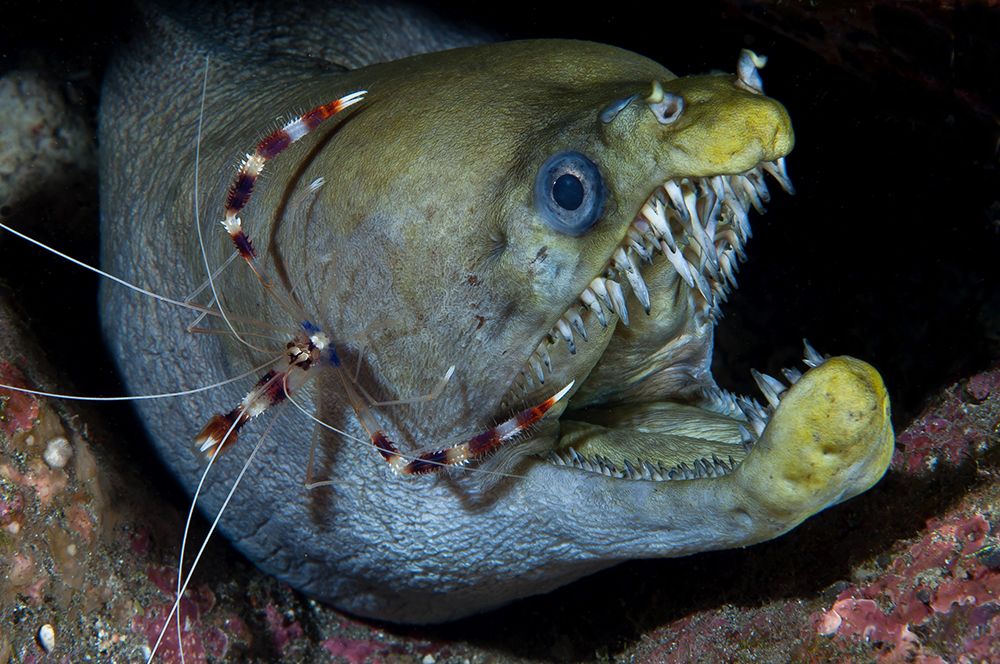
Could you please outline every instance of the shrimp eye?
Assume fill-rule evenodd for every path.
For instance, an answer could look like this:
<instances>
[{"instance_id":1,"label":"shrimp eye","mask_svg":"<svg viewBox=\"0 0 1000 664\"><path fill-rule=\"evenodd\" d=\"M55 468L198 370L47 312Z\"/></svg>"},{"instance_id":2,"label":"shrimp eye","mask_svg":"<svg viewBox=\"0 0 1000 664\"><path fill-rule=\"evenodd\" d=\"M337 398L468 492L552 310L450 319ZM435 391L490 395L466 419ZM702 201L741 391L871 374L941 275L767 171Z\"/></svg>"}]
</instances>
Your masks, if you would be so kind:
<instances>
[{"instance_id":1,"label":"shrimp eye","mask_svg":"<svg viewBox=\"0 0 1000 664\"><path fill-rule=\"evenodd\" d=\"M601 174L596 164L583 154L575 151L559 152L547 159L538 172L535 185L535 205L545 222L556 231L574 236L580 236L590 229L600 218L606 197L606 188Z\"/></svg>"}]
</instances>

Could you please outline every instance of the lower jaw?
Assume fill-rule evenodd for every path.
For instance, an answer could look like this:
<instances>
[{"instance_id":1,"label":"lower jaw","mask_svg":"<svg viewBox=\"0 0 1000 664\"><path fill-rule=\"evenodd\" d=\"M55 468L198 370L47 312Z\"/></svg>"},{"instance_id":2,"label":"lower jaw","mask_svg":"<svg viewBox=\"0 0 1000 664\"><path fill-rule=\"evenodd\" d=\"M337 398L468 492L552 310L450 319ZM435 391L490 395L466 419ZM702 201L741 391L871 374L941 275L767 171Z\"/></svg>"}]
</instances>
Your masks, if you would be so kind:
<instances>
[{"instance_id":1,"label":"lower jaw","mask_svg":"<svg viewBox=\"0 0 1000 664\"><path fill-rule=\"evenodd\" d=\"M597 407L567 413L560 423L560 437L557 447L544 458L551 463L622 479L656 481L701 479L724 476L733 471L751 452L780 403L782 395L802 377L802 371L791 367L782 372L788 384L754 370L753 375L764 397L763 405L751 397L734 394L713 385L700 388L697 398L688 403L673 401L639 402ZM806 342L803 360L806 369L819 366L825 359Z\"/></svg>"}]
</instances>

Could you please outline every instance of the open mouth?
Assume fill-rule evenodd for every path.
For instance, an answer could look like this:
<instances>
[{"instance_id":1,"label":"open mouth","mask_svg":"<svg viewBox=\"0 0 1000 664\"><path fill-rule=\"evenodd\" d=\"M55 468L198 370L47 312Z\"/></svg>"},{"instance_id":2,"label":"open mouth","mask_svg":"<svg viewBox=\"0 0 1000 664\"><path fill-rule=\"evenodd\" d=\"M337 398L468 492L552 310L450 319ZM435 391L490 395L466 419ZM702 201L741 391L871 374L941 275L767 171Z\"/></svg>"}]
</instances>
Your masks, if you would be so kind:
<instances>
[{"instance_id":1,"label":"open mouth","mask_svg":"<svg viewBox=\"0 0 1000 664\"><path fill-rule=\"evenodd\" d=\"M781 380L754 371L753 375L764 396L766 403L719 388L710 374L713 328L721 316L721 307L735 287L738 265L746 259L744 247L751 235L749 216L751 207L761 214L770 197L764 173L771 175L787 193L794 193L782 157L738 174L672 179L655 188L638 210L623 239L599 275L595 277L532 352L510 392L513 399L543 392L545 383L568 376L582 380L580 390L572 396L560 420L559 443L545 457L551 463L622 479L658 481L720 477L737 467L758 441L787 387ZM596 332L611 333L608 350L635 343L633 327L645 323L635 304L647 314L665 307L672 311L670 330L655 329L639 333L666 351L645 353L639 368L605 366L637 354L620 352L613 360L578 360L578 351ZM807 367L819 366L824 358L806 344L804 362ZM783 373L790 384L803 375L794 368ZM641 385L647 382L655 387L655 395ZM571 365L560 370L558 361ZM668 374L682 377L664 380Z\"/></svg>"}]
</instances>

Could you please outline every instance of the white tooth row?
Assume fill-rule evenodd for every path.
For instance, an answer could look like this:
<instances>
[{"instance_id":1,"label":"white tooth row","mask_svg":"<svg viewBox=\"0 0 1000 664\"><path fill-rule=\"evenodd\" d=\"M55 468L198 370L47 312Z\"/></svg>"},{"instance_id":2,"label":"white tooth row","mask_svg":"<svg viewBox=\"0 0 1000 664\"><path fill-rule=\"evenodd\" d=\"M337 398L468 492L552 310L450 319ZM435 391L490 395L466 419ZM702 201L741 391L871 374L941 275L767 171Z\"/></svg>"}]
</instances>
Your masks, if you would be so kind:
<instances>
[{"instance_id":1,"label":"white tooth row","mask_svg":"<svg viewBox=\"0 0 1000 664\"><path fill-rule=\"evenodd\" d=\"M616 250L601 276L596 277L558 320L548 335L535 350L522 370L520 385L525 390L543 383L553 367L546 346L562 338L571 354L576 353L576 334L587 340L587 324L592 317L603 327L607 325L609 312L614 313L628 327L629 314L622 282L626 281L645 312L649 314L651 303L649 290L641 274L639 263L652 261L658 251L664 254L687 285L695 310L706 314L714 321L721 317L721 304L736 285L737 265L746 259L743 247L751 235L748 212L751 205L761 213L770 196L762 173L769 172L787 192L793 192L783 157L773 162L767 162L743 174L667 181L651 195L629 227L623 244Z\"/></svg>"},{"instance_id":2,"label":"white tooth row","mask_svg":"<svg viewBox=\"0 0 1000 664\"><path fill-rule=\"evenodd\" d=\"M555 465L568 466L601 474L618 479L660 481L721 477L731 472L737 464L731 456L726 461L713 454L711 459L698 459L690 464L683 463L668 469L659 461L655 467L648 461L637 460L633 463L626 459L621 470L608 458L602 455L584 456L571 447L564 450L550 452L547 459Z\"/></svg>"},{"instance_id":3,"label":"white tooth row","mask_svg":"<svg viewBox=\"0 0 1000 664\"><path fill-rule=\"evenodd\" d=\"M703 390L703 406L715 412L728 416L743 419L748 423L754 435L743 443L752 444L762 434L774 411L778 406L785 392L801 378L803 373L795 368L784 368L781 373L787 381L787 385L780 380L769 375L751 369L751 374L767 403L766 407L749 396L736 395L714 386ZM803 340L804 347L803 364L810 368L818 366L824 362L826 358L815 350L807 341Z\"/></svg>"},{"instance_id":4,"label":"white tooth row","mask_svg":"<svg viewBox=\"0 0 1000 664\"><path fill-rule=\"evenodd\" d=\"M651 462L637 459L634 463L626 459L620 469L608 458L601 455L584 456L571 447L550 452L547 459L556 465L572 467L620 479L660 481L720 477L732 471L737 464L731 455L726 462L713 455L711 459L705 458L667 468L659 461L655 467ZM750 397L737 395L715 386L704 388L702 406L709 410L745 421L750 427L740 426L743 450L749 452L762 434L771 416L789 387L774 377L751 370L753 376L768 402L766 407ZM812 369L826 361L826 357L817 352L807 341L803 340L804 348L803 363ZM792 386L803 376L802 372L794 368L787 368L781 372Z\"/></svg>"}]
</instances>

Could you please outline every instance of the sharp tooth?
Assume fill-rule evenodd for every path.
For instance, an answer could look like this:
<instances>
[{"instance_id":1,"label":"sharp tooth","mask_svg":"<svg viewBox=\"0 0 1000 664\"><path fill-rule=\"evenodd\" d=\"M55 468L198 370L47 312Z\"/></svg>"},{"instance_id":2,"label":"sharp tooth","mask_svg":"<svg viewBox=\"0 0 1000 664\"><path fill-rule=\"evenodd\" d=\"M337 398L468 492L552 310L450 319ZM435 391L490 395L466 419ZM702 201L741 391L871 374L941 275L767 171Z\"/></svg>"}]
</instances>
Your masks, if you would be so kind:
<instances>
[{"instance_id":1,"label":"sharp tooth","mask_svg":"<svg viewBox=\"0 0 1000 664\"><path fill-rule=\"evenodd\" d=\"M734 199L738 201L740 198L734 189L732 183L732 176L718 176L718 185L722 190L722 197L725 199Z\"/></svg>"},{"instance_id":2,"label":"sharp tooth","mask_svg":"<svg viewBox=\"0 0 1000 664\"><path fill-rule=\"evenodd\" d=\"M787 388L778 380L766 374L763 374L752 368L751 373L758 386L772 407L776 408L780 400L780 396Z\"/></svg>"},{"instance_id":3,"label":"sharp tooth","mask_svg":"<svg viewBox=\"0 0 1000 664\"><path fill-rule=\"evenodd\" d=\"M764 206L758 194L756 189L750 179L743 175L737 176L739 184L756 211L761 214L765 212Z\"/></svg>"},{"instance_id":4,"label":"sharp tooth","mask_svg":"<svg viewBox=\"0 0 1000 664\"><path fill-rule=\"evenodd\" d=\"M798 369L792 368L782 368L782 373L788 382L793 385L802 377L802 373Z\"/></svg>"},{"instance_id":5,"label":"sharp tooth","mask_svg":"<svg viewBox=\"0 0 1000 664\"><path fill-rule=\"evenodd\" d=\"M730 252L724 252L720 257L720 267L724 276L734 289L738 287L736 276L735 276L738 271L738 264L735 260Z\"/></svg>"},{"instance_id":6,"label":"sharp tooth","mask_svg":"<svg viewBox=\"0 0 1000 664\"><path fill-rule=\"evenodd\" d=\"M706 475L710 477L714 477L718 476L714 465L709 459L705 458L701 460L703 469Z\"/></svg>"},{"instance_id":7,"label":"sharp tooth","mask_svg":"<svg viewBox=\"0 0 1000 664\"><path fill-rule=\"evenodd\" d=\"M638 267L635 263L634 255L630 253L626 255L631 269L625 270L625 275L629 282L635 295L640 302L646 314L650 313L650 298L647 286L641 275Z\"/></svg>"},{"instance_id":8,"label":"sharp tooth","mask_svg":"<svg viewBox=\"0 0 1000 664\"><path fill-rule=\"evenodd\" d=\"M632 465L628 459L624 459L623 462L624 472L625 476L631 479L634 479L639 476L637 469Z\"/></svg>"},{"instance_id":9,"label":"sharp tooth","mask_svg":"<svg viewBox=\"0 0 1000 664\"><path fill-rule=\"evenodd\" d=\"M781 157L772 162L764 162L762 165L763 169L774 177L786 193L794 195L795 189L787 173L785 158Z\"/></svg>"},{"instance_id":10,"label":"sharp tooth","mask_svg":"<svg viewBox=\"0 0 1000 664\"><path fill-rule=\"evenodd\" d=\"M545 344L542 344L536 351L538 354L544 365L550 373L553 369L553 367L550 356Z\"/></svg>"},{"instance_id":11,"label":"sharp tooth","mask_svg":"<svg viewBox=\"0 0 1000 664\"><path fill-rule=\"evenodd\" d=\"M708 274L717 282L721 279L719 271L718 255L715 249L715 243L706 239L713 236L704 236L705 246L703 247L697 243L692 247L698 252L699 270L703 271L707 270Z\"/></svg>"},{"instance_id":12,"label":"sharp tooth","mask_svg":"<svg viewBox=\"0 0 1000 664\"><path fill-rule=\"evenodd\" d=\"M761 200L765 203L770 202L770 194L763 176L762 170L758 167L753 169L747 173L745 177L750 181Z\"/></svg>"},{"instance_id":13,"label":"sharp tooth","mask_svg":"<svg viewBox=\"0 0 1000 664\"><path fill-rule=\"evenodd\" d=\"M665 239L669 246L676 250L676 245L669 224L663 202L658 199L654 198L652 204L646 203L641 212L643 216L652 227L657 238Z\"/></svg>"},{"instance_id":14,"label":"sharp tooth","mask_svg":"<svg viewBox=\"0 0 1000 664\"><path fill-rule=\"evenodd\" d=\"M541 363L536 355L532 355L529 359L529 362L537 377L540 384L545 384L544 372Z\"/></svg>"},{"instance_id":15,"label":"sharp tooth","mask_svg":"<svg viewBox=\"0 0 1000 664\"><path fill-rule=\"evenodd\" d=\"M728 302L728 290L725 284L721 281L715 281L712 286L715 297L723 303ZM721 311L719 316L721 319ZM718 308L718 303L716 305Z\"/></svg>"},{"instance_id":16,"label":"sharp tooth","mask_svg":"<svg viewBox=\"0 0 1000 664\"><path fill-rule=\"evenodd\" d=\"M653 467L651 463L647 461L643 461L642 464L643 466L644 474L648 475L650 479L658 481L663 481L663 476L657 469Z\"/></svg>"},{"instance_id":17,"label":"sharp tooth","mask_svg":"<svg viewBox=\"0 0 1000 664\"><path fill-rule=\"evenodd\" d=\"M527 392L527 385L533 385L533 380L529 376L530 371L526 367L522 367L519 373L519 378L521 386L523 392Z\"/></svg>"},{"instance_id":18,"label":"sharp tooth","mask_svg":"<svg viewBox=\"0 0 1000 664\"><path fill-rule=\"evenodd\" d=\"M694 272L694 276L695 284L699 292L705 301L707 308L712 308L714 305L714 296L710 285L704 275L699 272Z\"/></svg>"},{"instance_id":19,"label":"sharp tooth","mask_svg":"<svg viewBox=\"0 0 1000 664\"><path fill-rule=\"evenodd\" d=\"M643 248L648 247L650 242L656 242L656 236L653 232L653 230L648 221L641 214L633 220L630 229L632 233L637 239L642 241Z\"/></svg>"},{"instance_id":20,"label":"sharp tooth","mask_svg":"<svg viewBox=\"0 0 1000 664\"><path fill-rule=\"evenodd\" d=\"M724 242L735 251L741 260L745 261L746 257L738 236L733 227L728 225L716 231L715 236L715 240L717 253L725 254L724 247L720 252L719 247L719 242ZM720 267L722 260L720 255Z\"/></svg>"},{"instance_id":21,"label":"sharp tooth","mask_svg":"<svg viewBox=\"0 0 1000 664\"><path fill-rule=\"evenodd\" d=\"M751 232L749 224L748 210L739 196L734 195L727 195L724 201L726 207L730 210L732 217L731 223L735 228L740 238L741 244L745 243L751 236Z\"/></svg>"},{"instance_id":22,"label":"sharp tooth","mask_svg":"<svg viewBox=\"0 0 1000 664\"><path fill-rule=\"evenodd\" d=\"M724 184L724 180L722 176L714 176L709 179L709 184L719 200L723 199L726 194L726 189Z\"/></svg>"},{"instance_id":23,"label":"sharp tooth","mask_svg":"<svg viewBox=\"0 0 1000 664\"><path fill-rule=\"evenodd\" d=\"M702 218L705 222L705 236L710 239L714 238L721 209L721 199L715 195L714 191L706 185L703 185L704 194L699 201L699 205L702 207L701 214Z\"/></svg>"},{"instance_id":24,"label":"sharp tooth","mask_svg":"<svg viewBox=\"0 0 1000 664\"><path fill-rule=\"evenodd\" d=\"M736 219L737 223L737 231L742 240L744 245L752 236L752 227L750 226L748 214Z\"/></svg>"},{"instance_id":25,"label":"sharp tooth","mask_svg":"<svg viewBox=\"0 0 1000 664\"><path fill-rule=\"evenodd\" d=\"M803 363L812 368L821 365L826 359L812 347L807 340L803 339L804 349L804 356Z\"/></svg>"},{"instance_id":26,"label":"sharp tooth","mask_svg":"<svg viewBox=\"0 0 1000 664\"><path fill-rule=\"evenodd\" d=\"M584 322L578 311L575 307L572 307L563 315L569 322L573 329L575 329L586 342L588 339L588 335L586 331Z\"/></svg>"},{"instance_id":27,"label":"sharp tooth","mask_svg":"<svg viewBox=\"0 0 1000 664\"><path fill-rule=\"evenodd\" d=\"M718 273L718 261L714 249L714 222L711 234L699 218L698 204L700 200L692 190L685 195L685 202L689 210L691 219L690 228L690 235L700 249L699 256L698 271L702 270L707 264L711 265L710 271L717 277Z\"/></svg>"},{"instance_id":28,"label":"sharp tooth","mask_svg":"<svg viewBox=\"0 0 1000 664\"><path fill-rule=\"evenodd\" d=\"M696 287L710 309L713 304L712 289L705 276L695 265L692 259L697 258L691 254L697 253L693 247L689 246L685 248L683 257L689 264L695 287Z\"/></svg>"},{"instance_id":29,"label":"sharp tooth","mask_svg":"<svg viewBox=\"0 0 1000 664\"><path fill-rule=\"evenodd\" d=\"M596 277L589 286L595 294L609 311L613 311L614 310L606 285L604 277Z\"/></svg>"},{"instance_id":30,"label":"sharp tooth","mask_svg":"<svg viewBox=\"0 0 1000 664\"><path fill-rule=\"evenodd\" d=\"M625 326L629 326L628 311L623 292L619 283L612 279L606 279L605 283L611 302L611 308L619 317Z\"/></svg>"},{"instance_id":31,"label":"sharp tooth","mask_svg":"<svg viewBox=\"0 0 1000 664\"><path fill-rule=\"evenodd\" d=\"M629 242L629 246L647 263L652 261L652 254L647 248L647 235L637 226L640 222L638 220L633 223L628 232ZM641 222L645 226L649 227L645 222Z\"/></svg>"},{"instance_id":32,"label":"sharp tooth","mask_svg":"<svg viewBox=\"0 0 1000 664\"><path fill-rule=\"evenodd\" d=\"M660 240L660 246L661 250L674 267L678 274L690 288L694 288L694 282L690 267L688 263L677 249L669 247L665 240Z\"/></svg>"},{"instance_id":33,"label":"sharp tooth","mask_svg":"<svg viewBox=\"0 0 1000 664\"><path fill-rule=\"evenodd\" d=\"M663 187L669 198L673 208L678 214L683 222L689 222L689 217L688 212L684 202L683 192L678 184L672 180L664 183Z\"/></svg>"},{"instance_id":34,"label":"sharp tooth","mask_svg":"<svg viewBox=\"0 0 1000 664\"><path fill-rule=\"evenodd\" d=\"M645 240L652 232L649 224L640 214L633 222L630 228L636 232Z\"/></svg>"},{"instance_id":35,"label":"sharp tooth","mask_svg":"<svg viewBox=\"0 0 1000 664\"><path fill-rule=\"evenodd\" d=\"M697 237L704 232L701 221L698 215L697 204L698 198L695 192L691 190L684 195L684 201L685 207L688 212L690 230L695 237Z\"/></svg>"},{"instance_id":36,"label":"sharp tooth","mask_svg":"<svg viewBox=\"0 0 1000 664\"><path fill-rule=\"evenodd\" d=\"M557 320L556 328L563 339L564 339L571 354L575 354L576 350L572 329L565 319L561 318Z\"/></svg>"},{"instance_id":37,"label":"sharp tooth","mask_svg":"<svg viewBox=\"0 0 1000 664\"><path fill-rule=\"evenodd\" d=\"M607 327L607 322L603 309L595 294L589 286L583 292L580 299L584 305L593 312L602 327Z\"/></svg>"},{"instance_id":38,"label":"sharp tooth","mask_svg":"<svg viewBox=\"0 0 1000 664\"><path fill-rule=\"evenodd\" d=\"M619 247L613 255L612 264L614 268L623 273L632 272L636 271L636 269L631 261L629 261L626 251L623 247Z\"/></svg>"},{"instance_id":39,"label":"sharp tooth","mask_svg":"<svg viewBox=\"0 0 1000 664\"><path fill-rule=\"evenodd\" d=\"M766 423L768 416L764 408L754 399L742 395L741 400L741 408L746 416L750 419L756 418L765 422Z\"/></svg>"}]
</instances>

